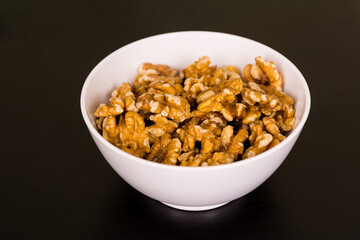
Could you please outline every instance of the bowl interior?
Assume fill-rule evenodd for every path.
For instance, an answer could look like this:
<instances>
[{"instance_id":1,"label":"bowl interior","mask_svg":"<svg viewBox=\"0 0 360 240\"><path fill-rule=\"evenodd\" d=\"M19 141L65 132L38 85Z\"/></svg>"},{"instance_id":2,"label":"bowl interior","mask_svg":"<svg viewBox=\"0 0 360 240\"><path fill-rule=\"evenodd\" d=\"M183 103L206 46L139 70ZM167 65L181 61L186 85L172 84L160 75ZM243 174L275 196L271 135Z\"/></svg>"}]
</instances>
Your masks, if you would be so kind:
<instances>
[{"instance_id":1,"label":"bowl interior","mask_svg":"<svg viewBox=\"0 0 360 240\"><path fill-rule=\"evenodd\" d=\"M206 55L210 57L211 62L219 67L230 65L234 65L242 70L245 65L249 63L255 63L255 57L260 56L275 63L280 72L284 77L284 91L295 100L296 122L294 130L305 122L310 108L310 96L307 84L299 70L286 58L276 51L264 45L252 40L228 34L209 32L177 32L154 36L140 40L125 46L112 53L96 66L87 78L82 91L81 102L81 106L85 120L89 128L95 129L95 119L93 115L98 105L103 102L107 102L110 97L111 91L118 87L121 83L128 82L132 83L138 73L138 69L141 63L146 62L150 62L156 64L166 64L178 70L183 68L192 63L200 57Z\"/></svg>"}]
</instances>

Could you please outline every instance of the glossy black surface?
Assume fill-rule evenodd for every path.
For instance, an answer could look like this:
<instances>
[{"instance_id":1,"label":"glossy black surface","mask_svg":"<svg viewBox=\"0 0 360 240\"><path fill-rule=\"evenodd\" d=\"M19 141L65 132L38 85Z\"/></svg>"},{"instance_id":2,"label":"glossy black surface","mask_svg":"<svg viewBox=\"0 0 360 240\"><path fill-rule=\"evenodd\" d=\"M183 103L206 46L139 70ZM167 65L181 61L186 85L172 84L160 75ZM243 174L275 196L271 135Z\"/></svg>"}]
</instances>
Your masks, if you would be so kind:
<instances>
[{"instance_id":1,"label":"glossy black surface","mask_svg":"<svg viewBox=\"0 0 360 240\"><path fill-rule=\"evenodd\" d=\"M267 1L59 1L0 1L0 66L1 94L0 239L360 239L360 165L359 96L360 82L359 77L360 1L290 1L271 2ZM109 166L98 151L89 134L80 114L79 99L82 84L93 67L108 54L126 44L151 35L182 30L206 30L230 33L254 39L276 49L290 59L305 76L311 91L312 105L310 116L295 147L278 171L256 190L242 198L215 210L202 212L188 212L172 209L142 195L125 183Z\"/></svg>"}]
</instances>

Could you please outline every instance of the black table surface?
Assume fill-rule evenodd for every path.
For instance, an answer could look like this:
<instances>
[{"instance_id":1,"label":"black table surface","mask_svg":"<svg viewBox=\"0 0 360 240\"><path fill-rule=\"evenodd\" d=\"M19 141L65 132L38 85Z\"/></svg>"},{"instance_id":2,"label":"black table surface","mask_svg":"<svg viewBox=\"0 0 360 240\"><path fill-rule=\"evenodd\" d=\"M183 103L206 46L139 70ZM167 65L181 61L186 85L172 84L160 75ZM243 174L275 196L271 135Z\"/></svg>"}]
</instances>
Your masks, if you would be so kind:
<instances>
[{"instance_id":1,"label":"black table surface","mask_svg":"<svg viewBox=\"0 0 360 240\"><path fill-rule=\"evenodd\" d=\"M0 60L1 98L0 239L360 239L360 162L359 99L360 1L187 1L9 1L0 1ZM278 50L293 62L305 76L311 92L312 104L310 115L301 135L285 162L269 179L253 192L218 209L200 212L189 212L172 209L139 193L119 177L103 158L90 136L80 113L79 100L81 88L88 74L97 63L113 51L133 41L156 34L184 30L203 30L230 33L256 40Z\"/></svg>"}]
</instances>

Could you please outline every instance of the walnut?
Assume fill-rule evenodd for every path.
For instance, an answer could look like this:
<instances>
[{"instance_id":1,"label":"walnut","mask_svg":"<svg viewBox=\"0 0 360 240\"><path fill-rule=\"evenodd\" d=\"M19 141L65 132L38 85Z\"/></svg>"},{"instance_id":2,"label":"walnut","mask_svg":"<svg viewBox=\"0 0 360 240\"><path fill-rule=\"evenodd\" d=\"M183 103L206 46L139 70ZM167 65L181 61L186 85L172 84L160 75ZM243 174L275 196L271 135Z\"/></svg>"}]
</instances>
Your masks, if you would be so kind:
<instances>
[{"instance_id":1,"label":"walnut","mask_svg":"<svg viewBox=\"0 0 360 240\"><path fill-rule=\"evenodd\" d=\"M260 56L255 58L256 63L259 68L265 73L269 80L269 85L275 87L276 90L281 91L283 86L284 82L283 76L278 72L274 63L268 61L262 57L261 58Z\"/></svg>"},{"instance_id":2,"label":"walnut","mask_svg":"<svg viewBox=\"0 0 360 240\"><path fill-rule=\"evenodd\" d=\"M271 134L264 132L262 132L256 139L253 145L251 146L247 149L246 150L242 157L242 159L244 159L252 157L261 153L264 152L271 143L273 139L273 137Z\"/></svg>"},{"instance_id":3,"label":"walnut","mask_svg":"<svg viewBox=\"0 0 360 240\"><path fill-rule=\"evenodd\" d=\"M267 149L270 149L276 146L276 145L280 143L280 140L275 138L273 138L272 142L268 145Z\"/></svg>"},{"instance_id":4,"label":"walnut","mask_svg":"<svg viewBox=\"0 0 360 240\"><path fill-rule=\"evenodd\" d=\"M253 145L257 137L263 133L264 131L264 126L261 120L255 120L249 124L250 133L251 133L249 137L250 144Z\"/></svg>"},{"instance_id":5,"label":"walnut","mask_svg":"<svg viewBox=\"0 0 360 240\"><path fill-rule=\"evenodd\" d=\"M99 130L103 130L103 122L105 118L106 117L100 117L95 120L96 126L98 129Z\"/></svg>"},{"instance_id":6,"label":"walnut","mask_svg":"<svg viewBox=\"0 0 360 240\"><path fill-rule=\"evenodd\" d=\"M266 93L274 96L278 98L281 106L281 109L277 112L276 116L275 116L281 130L284 131L289 131L294 128L295 121L294 114L295 116L295 111L293 107L294 102L292 98L283 92L281 91L276 90L275 88L276 87L259 84L258 86Z\"/></svg>"},{"instance_id":7,"label":"walnut","mask_svg":"<svg viewBox=\"0 0 360 240\"><path fill-rule=\"evenodd\" d=\"M202 103L211 97L215 95L225 88L231 90L233 95L236 95L240 93L242 86L242 81L237 68L233 66L228 66L225 68L218 68L210 74L203 75L199 78L191 77L186 79L184 83L184 91L183 95L190 103L193 108L198 104Z\"/></svg>"},{"instance_id":8,"label":"walnut","mask_svg":"<svg viewBox=\"0 0 360 240\"><path fill-rule=\"evenodd\" d=\"M240 129L233 139L233 140L227 152L235 156L233 157L236 159L239 154L243 154L244 148L244 144L243 144L248 137L249 136L248 131L244 129Z\"/></svg>"},{"instance_id":9,"label":"walnut","mask_svg":"<svg viewBox=\"0 0 360 240\"><path fill-rule=\"evenodd\" d=\"M176 135L183 143L183 151L191 151L194 149L196 142L201 142L201 153L211 152L215 151L221 147L221 141L219 137L222 133L222 129L226 126L227 122L219 113L209 112L211 113L206 113L198 111L197 116L190 119L186 121L182 127L176 130Z\"/></svg>"},{"instance_id":10,"label":"walnut","mask_svg":"<svg viewBox=\"0 0 360 240\"><path fill-rule=\"evenodd\" d=\"M105 103L101 103L94 114L97 117L105 117L110 116L119 115L124 112L124 109L125 105L122 99L120 99L116 97L113 97L109 99L110 103L108 107Z\"/></svg>"},{"instance_id":11,"label":"walnut","mask_svg":"<svg viewBox=\"0 0 360 240\"><path fill-rule=\"evenodd\" d=\"M201 126L197 125L190 125L189 127L185 127L185 129L180 128L176 130L176 132L178 135L183 144L183 150L186 151L191 151L194 149L196 141L197 142L202 141L204 135L208 130L202 128Z\"/></svg>"},{"instance_id":12,"label":"walnut","mask_svg":"<svg viewBox=\"0 0 360 240\"><path fill-rule=\"evenodd\" d=\"M153 115L149 117L150 120L155 122L156 123L147 127L146 126L146 131L155 137L155 138L160 137L166 133L170 133L170 134L175 131L179 124L176 122L170 120L160 114L157 115Z\"/></svg>"},{"instance_id":13,"label":"walnut","mask_svg":"<svg viewBox=\"0 0 360 240\"><path fill-rule=\"evenodd\" d=\"M221 114L215 112L211 112L209 113L204 113L204 115L199 118L199 125L203 128L210 131L212 133L216 136L220 136L223 126L224 128L227 124L227 122L221 115Z\"/></svg>"},{"instance_id":14,"label":"walnut","mask_svg":"<svg viewBox=\"0 0 360 240\"><path fill-rule=\"evenodd\" d=\"M280 140L278 141L283 141L286 137L280 133L279 127L277 121L276 123L275 119L267 117L264 117L262 120L263 123L267 131L272 134L274 138Z\"/></svg>"},{"instance_id":15,"label":"walnut","mask_svg":"<svg viewBox=\"0 0 360 240\"><path fill-rule=\"evenodd\" d=\"M197 104L201 104L202 103L206 100L215 95L217 94L211 89L207 90L209 91L205 91L197 95L197 96L196 100Z\"/></svg>"},{"instance_id":16,"label":"walnut","mask_svg":"<svg viewBox=\"0 0 360 240\"><path fill-rule=\"evenodd\" d=\"M209 88L207 85L206 80L210 78L210 75L205 75L200 78L187 78L184 82L184 89L182 96L185 98L194 106L196 105L196 102L197 96L205 91Z\"/></svg>"},{"instance_id":17,"label":"walnut","mask_svg":"<svg viewBox=\"0 0 360 240\"><path fill-rule=\"evenodd\" d=\"M232 103L228 104L225 104L224 103L222 111L221 109L220 112L224 117L227 121L232 121L235 119L233 118L238 119L242 118L242 116L244 116L246 109L246 105L241 103Z\"/></svg>"},{"instance_id":18,"label":"walnut","mask_svg":"<svg viewBox=\"0 0 360 240\"><path fill-rule=\"evenodd\" d=\"M195 111L192 111L191 119L192 123L196 122L199 124L205 121L205 124L208 120L209 121L220 124L220 125L225 126L227 122L226 121L221 114L214 112L204 112L197 110L193 110Z\"/></svg>"},{"instance_id":19,"label":"walnut","mask_svg":"<svg viewBox=\"0 0 360 240\"><path fill-rule=\"evenodd\" d=\"M243 87L243 82L240 76L237 72L232 72L226 69L227 70L225 70L228 78L226 78L221 81L215 86L212 89L216 92L218 92L222 90L223 89L228 88L233 91L233 94L236 95L240 93Z\"/></svg>"},{"instance_id":20,"label":"walnut","mask_svg":"<svg viewBox=\"0 0 360 240\"><path fill-rule=\"evenodd\" d=\"M217 112L221 111L224 107L225 104L231 103L235 101L236 100L234 92L230 89L226 88L222 90L219 93L212 95L204 101L199 104L197 108L197 110L204 112ZM210 91L214 92L211 90L210 90Z\"/></svg>"},{"instance_id":21,"label":"walnut","mask_svg":"<svg viewBox=\"0 0 360 240\"><path fill-rule=\"evenodd\" d=\"M221 139L221 151L227 153L232 154L234 159L237 159L238 155L243 153L244 149L244 144L243 144L248 137L248 131L244 129L240 129L236 135L234 137L234 128L229 125L222 129L223 130L221 134L220 141Z\"/></svg>"},{"instance_id":22,"label":"walnut","mask_svg":"<svg viewBox=\"0 0 360 240\"><path fill-rule=\"evenodd\" d=\"M250 105L254 105L256 104L260 107L259 110L264 114L268 116L272 115L273 113L282 109L282 104L280 100L275 96L267 94L259 87L259 85L253 82L251 82L247 85L252 88L243 88L242 93L242 98L244 102Z\"/></svg>"},{"instance_id":23,"label":"walnut","mask_svg":"<svg viewBox=\"0 0 360 240\"><path fill-rule=\"evenodd\" d=\"M165 117L181 122L187 119L191 116L190 110L190 106L186 99L181 97L170 94L155 94L145 93L138 98L136 106L140 109L149 112L153 113L160 114Z\"/></svg>"},{"instance_id":24,"label":"walnut","mask_svg":"<svg viewBox=\"0 0 360 240\"><path fill-rule=\"evenodd\" d=\"M139 71L139 75L136 77L134 87L135 85L135 91L137 95L140 95L147 92L149 88L153 88L152 92L153 91L162 91L161 86L159 86L159 83L167 83L173 85L171 86L176 88L176 92L179 92L179 86L182 90L182 86L177 84L182 84L183 80L183 74L178 75L177 71L166 65L160 65L162 64L154 65L149 63L145 63L140 66ZM158 88L154 87L155 84L152 85L152 87L148 85L157 82L157 86ZM168 90L166 86L164 90Z\"/></svg>"},{"instance_id":25,"label":"walnut","mask_svg":"<svg viewBox=\"0 0 360 240\"><path fill-rule=\"evenodd\" d=\"M145 124L144 119L137 113L132 111L128 111L125 115L120 117L119 123L119 127L120 131L119 134L121 143L120 148L125 151L135 155L139 157L143 157L147 153L150 151L149 138L148 134L145 128Z\"/></svg>"},{"instance_id":26,"label":"walnut","mask_svg":"<svg viewBox=\"0 0 360 240\"><path fill-rule=\"evenodd\" d=\"M284 103L283 106L283 111L278 115L277 116L277 120L282 131L289 131L293 129L295 124L295 119L294 114L295 116L295 111L292 105L291 105Z\"/></svg>"},{"instance_id":27,"label":"walnut","mask_svg":"<svg viewBox=\"0 0 360 240\"><path fill-rule=\"evenodd\" d=\"M154 75L141 75L141 74L136 78L135 82L134 87L135 85L135 91L138 96L142 94L148 92L146 91L150 88L149 86L150 84L155 82L162 83L168 83L173 85L180 84L181 84L183 80L182 79L181 77L170 77Z\"/></svg>"},{"instance_id":28,"label":"walnut","mask_svg":"<svg viewBox=\"0 0 360 240\"><path fill-rule=\"evenodd\" d=\"M264 84L268 82L269 80L265 73L256 65L249 64L245 66L243 70L243 77L248 83L251 82L255 82Z\"/></svg>"},{"instance_id":29,"label":"walnut","mask_svg":"<svg viewBox=\"0 0 360 240\"><path fill-rule=\"evenodd\" d=\"M183 70L186 79L187 78L199 78L205 75L209 75L210 74L216 69L216 65L210 67L210 61L209 57L205 56L198 58L200 59L193 64L190 64L187 68Z\"/></svg>"},{"instance_id":30,"label":"walnut","mask_svg":"<svg viewBox=\"0 0 360 240\"><path fill-rule=\"evenodd\" d=\"M195 156L191 156L187 159L183 159L180 164L180 166L189 166L196 167L200 166L212 157L212 155L211 153L208 153L204 154L196 154ZM204 164L207 165L209 164Z\"/></svg>"},{"instance_id":31,"label":"walnut","mask_svg":"<svg viewBox=\"0 0 360 240\"><path fill-rule=\"evenodd\" d=\"M180 163L180 166L182 162L186 162L187 161L192 157L193 157L199 153L197 152L199 152L197 148L196 147L193 151L185 152L180 155L178 159Z\"/></svg>"},{"instance_id":32,"label":"walnut","mask_svg":"<svg viewBox=\"0 0 360 240\"><path fill-rule=\"evenodd\" d=\"M113 98L117 98L121 99L124 103L124 111L133 111L137 112L138 110L135 105L136 100L135 97L134 93L132 92L130 83L123 83L118 89L113 91L112 94L111 94Z\"/></svg>"},{"instance_id":33,"label":"walnut","mask_svg":"<svg viewBox=\"0 0 360 240\"><path fill-rule=\"evenodd\" d=\"M157 94L155 93L164 94L181 95L183 91L183 88L181 84L176 84L171 82L155 81L153 82L152 82L148 85L146 85L141 88L139 88L138 93L140 95L144 93L150 93Z\"/></svg>"},{"instance_id":34,"label":"walnut","mask_svg":"<svg viewBox=\"0 0 360 240\"><path fill-rule=\"evenodd\" d=\"M225 68L227 71L234 72L238 74L240 74L240 73L239 69L235 66L231 65L227 65Z\"/></svg>"},{"instance_id":35,"label":"walnut","mask_svg":"<svg viewBox=\"0 0 360 240\"><path fill-rule=\"evenodd\" d=\"M120 127L121 126L117 125L115 116L109 116L105 118L104 119L102 125L102 135L104 138L106 140L112 144L118 147L120 146Z\"/></svg>"},{"instance_id":36,"label":"walnut","mask_svg":"<svg viewBox=\"0 0 360 240\"><path fill-rule=\"evenodd\" d=\"M260 110L259 112L259 107L255 106L249 106L244 113L242 120L242 123L245 124L250 124L250 123L255 121L255 120L260 118L261 114Z\"/></svg>"},{"instance_id":37,"label":"walnut","mask_svg":"<svg viewBox=\"0 0 360 240\"><path fill-rule=\"evenodd\" d=\"M274 87L269 85L259 84L257 84L258 87L266 93L270 95L276 96L283 104L292 105L294 104L293 99L289 96L283 92L278 90Z\"/></svg>"},{"instance_id":38,"label":"walnut","mask_svg":"<svg viewBox=\"0 0 360 240\"><path fill-rule=\"evenodd\" d=\"M105 104L101 103L94 114L97 117L106 117L111 115L116 116L114 115L119 115L125 111L133 111L137 112L138 110L135 105L135 95L132 93L130 84L128 83L124 83L117 89L112 92L109 107Z\"/></svg>"},{"instance_id":39,"label":"walnut","mask_svg":"<svg viewBox=\"0 0 360 240\"><path fill-rule=\"evenodd\" d=\"M162 76L173 77L177 75L177 71L169 66L167 65L159 64L155 65L151 63L144 63L140 65L139 69L139 73L142 74L143 74L150 71L148 70L152 70L157 75Z\"/></svg>"},{"instance_id":40,"label":"walnut","mask_svg":"<svg viewBox=\"0 0 360 240\"><path fill-rule=\"evenodd\" d=\"M183 143L183 150L186 151L191 151L194 149L196 142L201 142L201 153L210 153L215 151L219 149L221 145L221 139L215 135L212 131L213 130L214 132L214 129L205 129L203 128L199 125L192 125L184 129L177 129L176 133L177 135ZM214 124L212 127L216 128L215 127ZM220 132L221 134L221 129Z\"/></svg>"},{"instance_id":41,"label":"walnut","mask_svg":"<svg viewBox=\"0 0 360 240\"><path fill-rule=\"evenodd\" d=\"M218 68L212 72L211 77L209 81L209 82L208 86L210 87L215 86L224 81L227 79L228 79L227 73L229 70L222 68Z\"/></svg>"},{"instance_id":42,"label":"walnut","mask_svg":"<svg viewBox=\"0 0 360 240\"><path fill-rule=\"evenodd\" d=\"M243 83L238 73L230 71L226 69L224 71L224 79L217 85L213 87L209 90L202 93L198 95L197 100L198 105L197 110L205 112L218 112L222 113L225 118L229 121L233 120L234 116L236 116L236 110L241 111L242 105L236 105L236 95L240 93L243 87Z\"/></svg>"},{"instance_id":43,"label":"walnut","mask_svg":"<svg viewBox=\"0 0 360 240\"><path fill-rule=\"evenodd\" d=\"M203 116L204 117L207 113L197 110L193 110L191 113L191 119L198 119L199 122Z\"/></svg>"},{"instance_id":44,"label":"walnut","mask_svg":"<svg viewBox=\"0 0 360 240\"><path fill-rule=\"evenodd\" d=\"M203 134L203 137L201 141L201 148L200 153L204 153L203 154L207 153L211 153L215 151L219 151L221 146L221 140L220 138L215 136L212 132L208 131Z\"/></svg>"},{"instance_id":45,"label":"walnut","mask_svg":"<svg viewBox=\"0 0 360 240\"><path fill-rule=\"evenodd\" d=\"M221 134L221 144L223 148L228 148L230 146L233 139L233 126L229 125L225 127L224 127Z\"/></svg>"},{"instance_id":46,"label":"walnut","mask_svg":"<svg viewBox=\"0 0 360 240\"><path fill-rule=\"evenodd\" d=\"M208 89L210 90L218 85L227 79L229 70L222 68L218 68L211 72L211 71L207 74L203 73L204 75L201 74L201 77L198 78L194 77L190 77L185 80L184 85L184 91L183 96L188 100L192 107L196 107L196 103L199 104L210 96L216 93L212 91L208 91L204 96L204 94ZM220 88L216 90L218 93L221 89L222 85ZM233 67L228 68L237 70Z\"/></svg>"},{"instance_id":47,"label":"walnut","mask_svg":"<svg viewBox=\"0 0 360 240\"><path fill-rule=\"evenodd\" d=\"M215 152L210 159L209 159L200 166L213 166L217 165L226 164L234 162L234 157L232 154L221 152Z\"/></svg>"},{"instance_id":48,"label":"walnut","mask_svg":"<svg viewBox=\"0 0 360 240\"><path fill-rule=\"evenodd\" d=\"M180 139L183 143L183 151L191 151L195 148L196 142L201 142L201 148L200 153L205 154L219 151L220 149L227 150L232 143L233 137L233 126L226 126L226 121L217 113L208 113L207 116L212 116L209 118L207 118L201 122L201 117L196 117L199 119L195 122L201 125L184 125L182 129L178 129L177 133Z\"/></svg>"},{"instance_id":49,"label":"walnut","mask_svg":"<svg viewBox=\"0 0 360 240\"><path fill-rule=\"evenodd\" d=\"M285 118L281 115L278 115L277 118L277 120L282 131L289 131L293 129L295 124L295 118L293 117L289 118Z\"/></svg>"},{"instance_id":50,"label":"walnut","mask_svg":"<svg viewBox=\"0 0 360 240\"><path fill-rule=\"evenodd\" d=\"M197 166L201 166L203 167L208 166L212 166L234 162L234 156L231 154L226 153L222 152L216 152L214 153L205 153L197 154L194 156L190 156L194 154L193 153L187 158L182 160L180 166L193 166L191 167Z\"/></svg>"},{"instance_id":51,"label":"walnut","mask_svg":"<svg viewBox=\"0 0 360 240\"><path fill-rule=\"evenodd\" d=\"M181 152L181 143L179 139L177 138L172 139L170 134L166 134L161 136L161 138L158 138L156 142L152 145L150 152L146 158L147 159L151 161L167 164L172 165L176 165Z\"/></svg>"}]
</instances>

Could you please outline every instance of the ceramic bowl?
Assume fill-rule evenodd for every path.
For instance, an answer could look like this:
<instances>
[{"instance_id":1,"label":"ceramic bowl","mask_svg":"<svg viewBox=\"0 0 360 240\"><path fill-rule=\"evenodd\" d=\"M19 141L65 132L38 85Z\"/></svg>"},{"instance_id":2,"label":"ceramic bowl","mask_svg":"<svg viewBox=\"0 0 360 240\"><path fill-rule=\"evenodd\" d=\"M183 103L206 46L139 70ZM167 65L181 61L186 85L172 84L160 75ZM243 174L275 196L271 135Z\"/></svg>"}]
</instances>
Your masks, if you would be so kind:
<instances>
[{"instance_id":1,"label":"ceramic bowl","mask_svg":"<svg viewBox=\"0 0 360 240\"><path fill-rule=\"evenodd\" d=\"M218 207L243 196L256 188L272 175L285 159L297 140L307 119L310 109L310 93L306 82L300 71L284 56L271 48L260 43L240 36L214 32L189 31L163 34L150 37L131 43L113 52L98 64L91 72L83 85L80 102L82 115L92 137L104 157L114 170L129 184L135 189L149 197L175 208L186 210L205 210ZM99 104L108 100L112 90L118 87L122 82L133 82L136 76L139 65L144 62L150 62L156 64L166 64L180 70L204 55L209 56L213 64L219 66L234 65L241 69L248 63L254 63L255 57L260 56L275 63L285 80L284 91L295 100L296 120L295 126L286 139L275 147L251 158L225 165L204 167L188 167L172 166L148 161L131 155L117 148L105 140L97 131L93 114Z\"/></svg>"}]
</instances>

